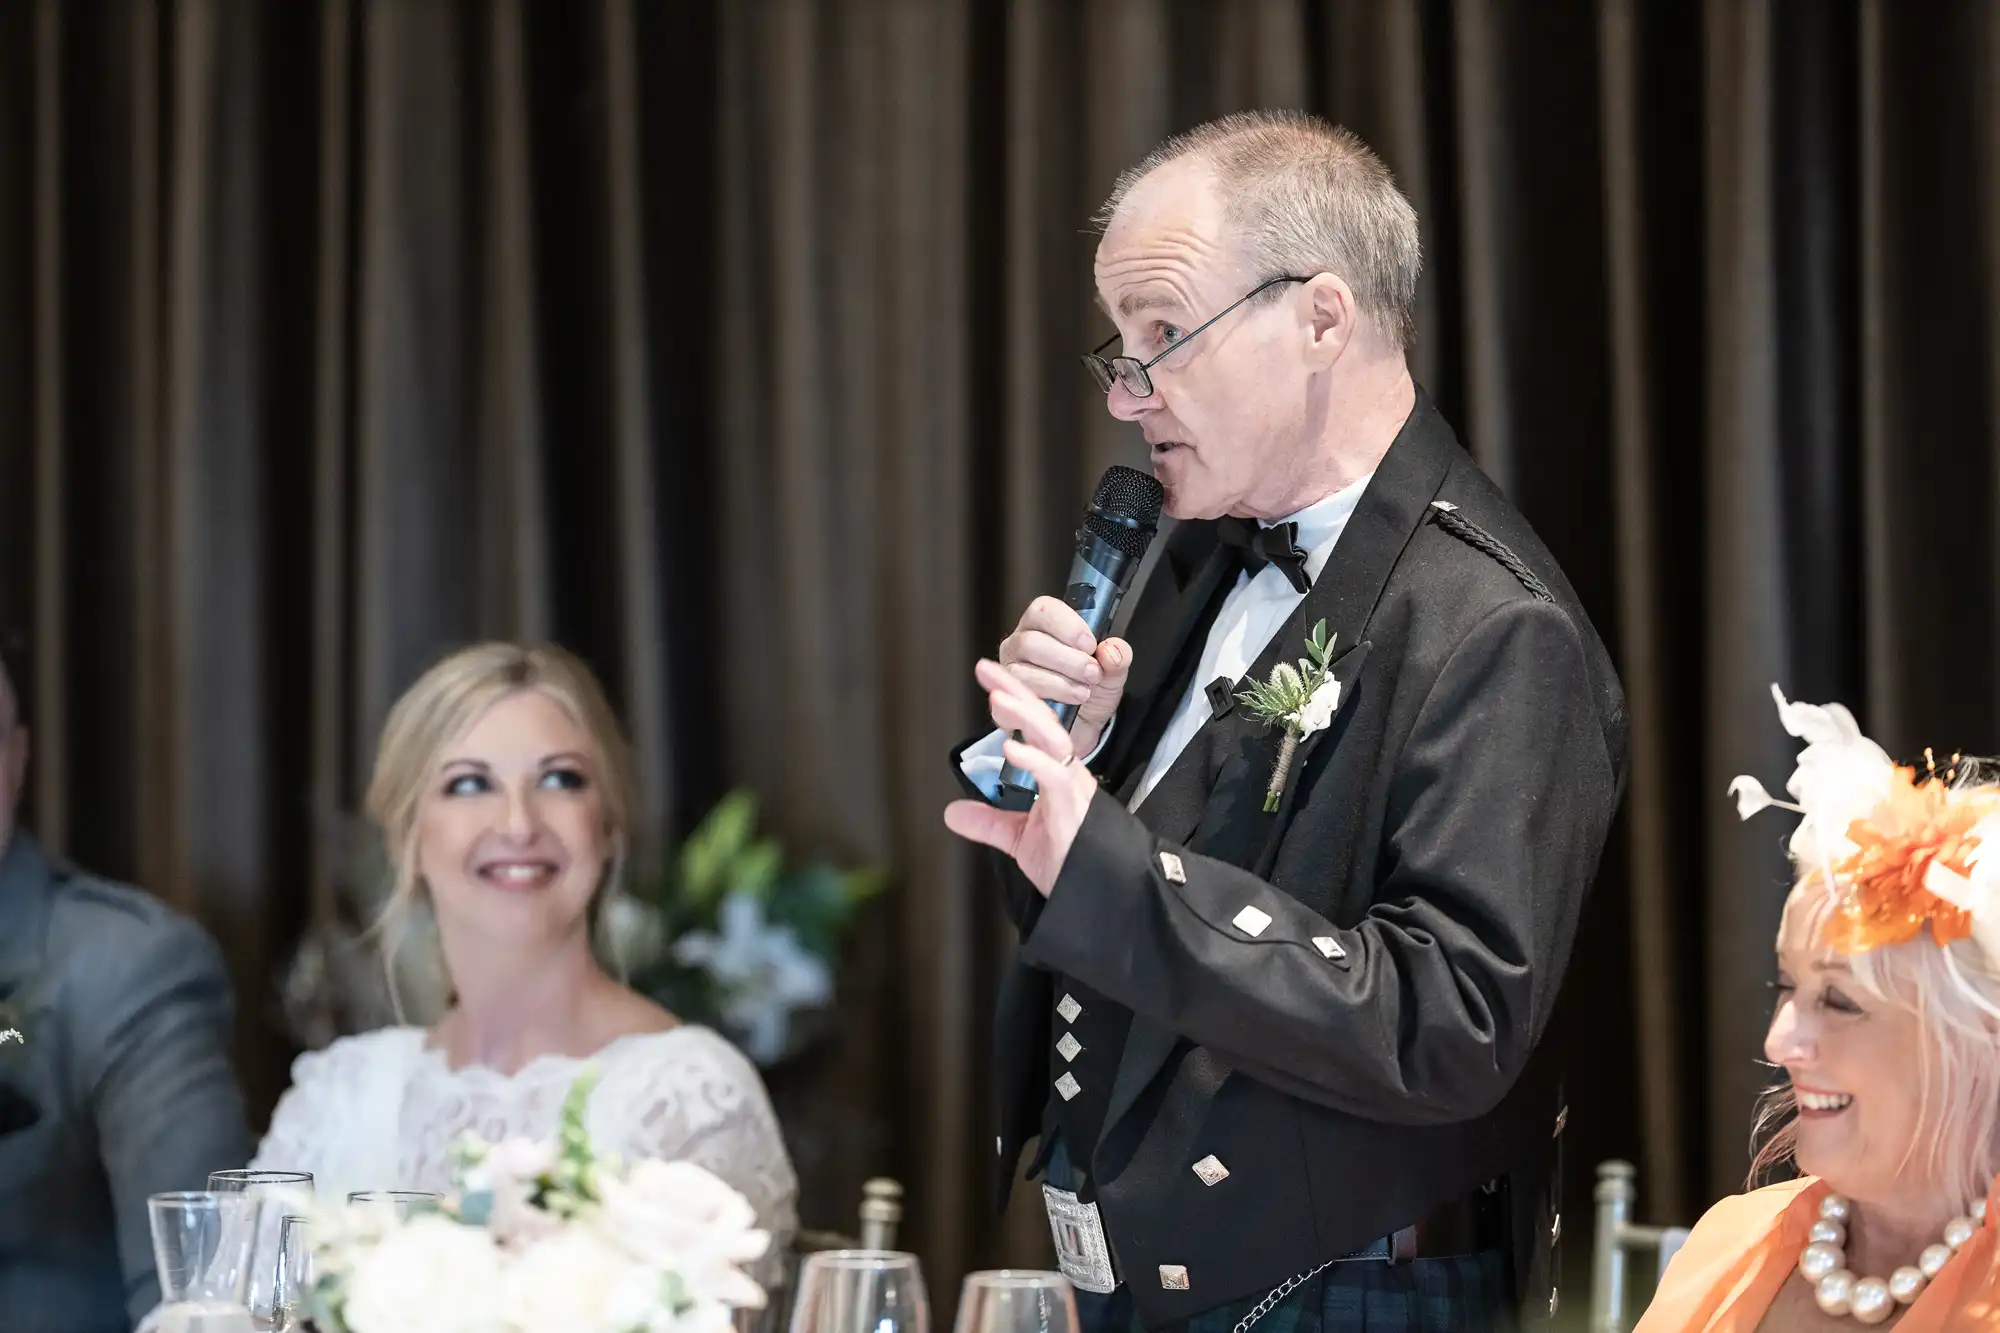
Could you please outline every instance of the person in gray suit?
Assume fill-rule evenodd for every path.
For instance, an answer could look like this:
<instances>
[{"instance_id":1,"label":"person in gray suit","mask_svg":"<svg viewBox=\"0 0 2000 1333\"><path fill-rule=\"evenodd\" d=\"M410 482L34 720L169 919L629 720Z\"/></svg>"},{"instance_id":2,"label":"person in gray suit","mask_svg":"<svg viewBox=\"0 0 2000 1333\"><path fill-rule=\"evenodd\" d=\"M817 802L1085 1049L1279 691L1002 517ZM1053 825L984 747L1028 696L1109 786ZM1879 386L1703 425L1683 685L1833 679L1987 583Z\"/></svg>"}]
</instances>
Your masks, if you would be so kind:
<instances>
[{"instance_id":1,"label":"person in gray suit","mask_svg":"<svg viewBox=\"0 0 2000 1333\"><path fill-rule=\"evenodd\" d=\"M0 658L0 1028L21 1034L0 1044L0 1325L9 1333L109 1333L130 1329L159 1299L146 1200L156 1192L204 1188L210 1170L242 1166L252 1150L243 1101L228 1055L234 1009L223 960L215 943L200 927L142 891L97 879L49 857L14 821L28 763L29 739L14 683Z\"/></svg>"}]
</instances>

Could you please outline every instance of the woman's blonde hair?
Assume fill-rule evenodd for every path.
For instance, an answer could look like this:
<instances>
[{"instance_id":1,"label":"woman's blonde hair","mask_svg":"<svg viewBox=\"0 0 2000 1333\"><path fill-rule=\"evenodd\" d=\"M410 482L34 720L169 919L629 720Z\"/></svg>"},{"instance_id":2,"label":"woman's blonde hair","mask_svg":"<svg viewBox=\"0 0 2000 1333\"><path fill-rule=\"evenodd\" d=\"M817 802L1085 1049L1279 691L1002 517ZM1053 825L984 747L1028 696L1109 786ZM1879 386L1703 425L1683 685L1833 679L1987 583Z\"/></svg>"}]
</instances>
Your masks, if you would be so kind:
<instances>
[{"instance_id":1,"label":"woman's blonde hair","mask_svg":"<svg viewBox=\"0 0 2000 1333\"><path fill-rule=\"evenodd\" d=\"M1914 1014L1925 1039L1918 1042L1919 1127L1898 1170L1919 1169L1961 1207L1986 1196L2000 1161L2000 962L1989 959L1971 938L1940 947L1927 928L1909 941L1838 956L1849 970L1855 990L1881 1005ZM1793 1161L1797 1137L1797 1098L1788 1079L1768 1090L1760 1100L1753 1138L1754 1157L1749 1182L1753 1188ZM1819 870L1800 875L1780 931L1779 947L1835 957L1820 941L1834 904Z\"/></svg>"},{"instance_id":2,"label":"woman's blonde hair","mask_svg":"<svg viewBox=\"0 0 2000 1333\"><path fill-rule=\"evenodd\" d=\"M600 771L596 778L610 850L604 876L590 903L589 919L594 945L605 956L603 922L608 905L623 888L637 807L636 785L630 747L596 677L580 659L558 646L486 642L457 651L431 667L392 707L382 732L365 807L380 832L393 879L391 895L374 925L399 1022L402 1008L392 964L427 893L418 870L419 827L424 804L435 783L440 754L502 700L523 692L538 692L561 706L589 736ZM444 972L442 950L435 963ZM616 972L617 959L606 960Z\"/></svg>"}]
</instances>

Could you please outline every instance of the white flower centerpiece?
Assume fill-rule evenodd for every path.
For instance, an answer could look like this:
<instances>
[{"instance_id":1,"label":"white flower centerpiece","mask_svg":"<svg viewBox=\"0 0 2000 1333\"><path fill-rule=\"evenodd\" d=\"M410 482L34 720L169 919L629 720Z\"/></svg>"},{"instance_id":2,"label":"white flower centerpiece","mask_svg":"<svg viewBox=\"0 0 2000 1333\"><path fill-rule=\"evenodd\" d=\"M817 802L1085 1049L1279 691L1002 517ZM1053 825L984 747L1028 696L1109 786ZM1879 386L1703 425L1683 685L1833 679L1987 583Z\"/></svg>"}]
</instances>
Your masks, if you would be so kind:
<instances>
[{"instance_id":1,"label":"white flower centerpiece","mask_svg":"<svg viewBox=\"0 0 2000 1333\"><path fill-rule=\"evenodd\" d=\"M457 1186L436 1208L403 1218L369 1205L320 1205L310 1210L315 1279L303 1311L317 1333L732 1333L734 1310L763 1308L767 1296L742 1267L762 1258L771 1243L745 1197L694 1163L648 1159L626 1166L592 1149L583 1115L596 1073L587 1071L570 1089L556 1142L515 1139L492 1145L470 1136L457 1145Z\"/></svg>"}]
</instances>

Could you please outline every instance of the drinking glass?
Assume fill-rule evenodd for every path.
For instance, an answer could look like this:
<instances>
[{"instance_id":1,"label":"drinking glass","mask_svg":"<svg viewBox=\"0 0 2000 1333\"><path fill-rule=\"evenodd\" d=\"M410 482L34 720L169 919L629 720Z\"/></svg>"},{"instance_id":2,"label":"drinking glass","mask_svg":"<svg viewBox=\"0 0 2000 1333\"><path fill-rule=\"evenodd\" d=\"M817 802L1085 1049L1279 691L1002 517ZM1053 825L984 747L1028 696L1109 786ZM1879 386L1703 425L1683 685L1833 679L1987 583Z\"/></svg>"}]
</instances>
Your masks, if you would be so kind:
<instances>
[{"instance_id":1,"label":"drinking glass","mask_svg":"<svg viewBox=\"0 0 2000 1333\"><path fill-rule=\"evenodd\" d=\"M287 1191L307 1200L314 1191L314 1177L308 1172L273 1170L232 1169L211 1172L209 1176L209 1190L216 1192L239 1192L263 1195Z\"/></svg>"},{"instance_id":2,"label":"drinking glass","mask_svg":"<svg viewBox=\"0 0 2000 1333\"><path fill-rule=\"evenodd\" d=\"M235 1169L211 1172L208 1186L213 1193L235 1192L253 1199L257 1207L248 1215L251 1230L250 1281L245 1301L260 1331L272 1329L276 1323L275 1303L281 1228L284 1217L300 1214L311 1202L315 1184L311 1173L276 1170Z\"/></svg>"},{"instance_id":3,"label":"drinking glass","mask_svg":"<svg viewBox=\"0 0 2000 1333\"><path fill-rule=\"evenodd\" d=\"M1079 1322L1072 1285L1060 1273L998 1270L971 1273L963 1282L954 1333L1079 1333Z\"/></svg>"},{"instance_id":4,"label":"drinking glass","mask_svg":"<svg viewBox=\"0 0 2000 1333\"><path fill-rule=\"evenodd\" d=\"M200 1191L155 1194L148 1199L148 1213L161 1297L156 1333L255 1333L246 1297L250 1278L257 1200L243 1193Z\"/></svg>"},{"instance_id":5,"label":"drinking glass","mask_svg":"<svg viewBox=\"0 0 2000 1333\"><path fill-rule=\"evenodd\" d=\"M312 1289L314 1278L308 1217L294 1216L282 1217L273 1307L275 1333L295 1333L307 1312L306 1299Z\"/></svg>"},{"instance_id":6,"label":"drinking glass","mask_svg":"<svg viewBox=\"0 0 2000 1333\"><path fill-rule=\"evenodd\" d=\"M789 1333L929 1333L929 1307L920 1266L914 1254L875 1250L843 1250L810 1254L803 1263Z\"/></svg>"},{"instance_id":7,"label":"drinking glass","mask_svg":"<svg viewBox=\"0 0 2000 1333\"><path fill-rule=\"evenodd\" d=\"M440 1194L432 1192L394 1190L352 1191L346 1200L350 1206L386 1209L399 1221L404 1221L416 1213L438 1205L443 1200Z\"/></svg>"}]
</instances>

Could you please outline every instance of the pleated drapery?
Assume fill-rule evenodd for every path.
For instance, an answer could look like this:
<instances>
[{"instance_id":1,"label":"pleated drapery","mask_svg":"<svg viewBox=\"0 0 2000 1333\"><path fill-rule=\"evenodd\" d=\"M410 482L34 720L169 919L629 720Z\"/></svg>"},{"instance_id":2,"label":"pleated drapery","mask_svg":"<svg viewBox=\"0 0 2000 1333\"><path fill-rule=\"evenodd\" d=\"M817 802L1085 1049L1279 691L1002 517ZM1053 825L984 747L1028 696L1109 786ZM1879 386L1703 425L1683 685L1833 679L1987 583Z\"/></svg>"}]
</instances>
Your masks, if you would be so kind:
<instances>
[{"instance_id":1,"label":"pleated drapery","mask_svg":"<svg viewBox=\"0 0 2000 1333\"><path fill-rule=\"evenodd\" d=\"M845 1024L829 1047L773 1077L807 1184L808 1222L847 1226L864 1176L898 1175L937 1292L971 1264L1045 1261L1039 1214L986 1215L988 1013L1008 934L968 855L941 830L946 749L979 723L968 666L1062 570L1067 535L1100 470L1141 456L1073 360L1109 332L1091 306L1089 217L1117 172L1168 132L1241 106L1305 106L1348 124L1381 149L1424 218L1417 374L1560 557L1619 660L1633 714L1633 782L1572 972L1571 1208L1585 1208L1592 1160L1639 1159L1642 1215L1681 1222L1741 1179L1785 869L1780 826L1738 823L1722 792L1739 771L1782 782L1793 757L1767 693L1847 701L1893 752L1998 750L1995 450L2000 397L2000 13L1976 0L1618 0L1511 8L1459 0L467 0L127 0L94 6L0 2L0 622L22 629L35 754L28 820L53 846L193 911L224 941L242 1001L240 1064L260 1107L286 1078L273 979L305 923L329 912L339 818L353 809L386 706L432 657L476 635L556 636L601 670L635 735L652 828L677 835L728 787L751 785L791 846L895 872L843 975Z\"/></svg>"}]
</instances>

